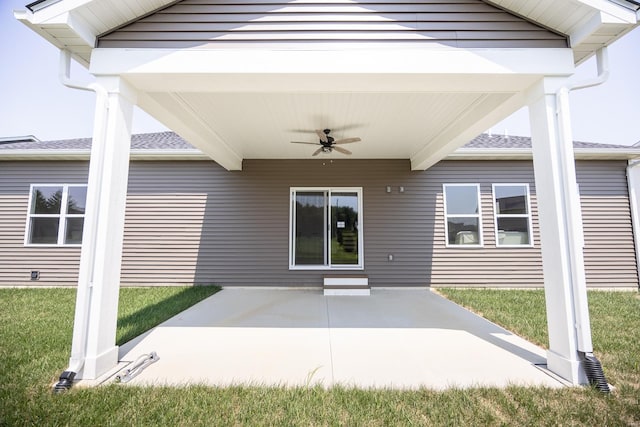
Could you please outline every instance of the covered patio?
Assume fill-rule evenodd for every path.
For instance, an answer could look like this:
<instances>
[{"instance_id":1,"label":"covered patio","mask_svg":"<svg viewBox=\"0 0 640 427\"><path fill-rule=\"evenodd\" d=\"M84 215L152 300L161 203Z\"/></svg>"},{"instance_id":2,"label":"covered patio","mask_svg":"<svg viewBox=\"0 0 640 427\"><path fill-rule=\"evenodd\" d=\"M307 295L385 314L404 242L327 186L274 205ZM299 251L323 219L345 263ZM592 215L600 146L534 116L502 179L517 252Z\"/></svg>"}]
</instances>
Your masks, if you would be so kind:
<instances>
[{"instance_id":1,"label":"covered patio","mask_svg":"<svg viewBox=\"0 0 640 427\"><path fill-rule=\"evenodd\" d=\"M157 352L158 359L127 383L133 385L173 385L204 384L216 386L242 385L347 387L413 389L420 388L436 389L478 387L505 387L511 385L559 387L568 384L547 370L544 350L428 290L373 290L371 296L325 296L318 290L226 289L192 307L121 347L118 368L97 381L108 383L115 380L115 374L124 372L142 355Z\"/></svg>"},{"instance_id":2,"label":"covered patio","mask_svg":"<svg viewBox=\"0 0 640 427\"><path fill-rule=\"evenodd\" d=\"M581 217L570 129L569 91L601 83L607 76L606 46L639 24L637 1L560 1L533 3L524 1L414 2L249 2L221 1L203 5L192 1L140 1L134 6L123 0L43 1L36 1L16 17L62 50L61 75L68 86L97 92L96 110L83 237L72 353L68 371L84 379L95 379L116 366L119 354L115 338L133 108L136 104L230 171L242 171L244 159L310 159L312 149L290 141L304 141L322 129L334 129L335 139L359 137L350 159L408 158L412 170L426 170L460 146L525 105L530 113L550 343L546 358L550 370L574 384L585 383L584 360L593 351L586 297ZM325 317L346 327L311 329L348 340L353 322L358 323L357 309ZM598 55L598 79L578 85L568 81L578 64L593 55ZM87 67L97 80L88 86L74 82L68 74L71 56ZM407 342L446 341L436 335L410 336L419 331L449 331L446 315L437 329L406 325ZM462 321L458 326L483 348L496 342L491 333L466 331ZM327 382L351 380L335 364L333 374L322 374ZM350 365L355 382L367 371ZM462 349L452 348L437 357L455 357ZM297 375L306 376L318 363L303 367ZM402 365L403 354L397 354L393 366ZM327 300L325 308L339 306L339 301ZM198 339L190 347L197 357ZM474 360L472 351L463 359ZM394 294L384 294L389 302Z\"/></svg>"}]
</instances>

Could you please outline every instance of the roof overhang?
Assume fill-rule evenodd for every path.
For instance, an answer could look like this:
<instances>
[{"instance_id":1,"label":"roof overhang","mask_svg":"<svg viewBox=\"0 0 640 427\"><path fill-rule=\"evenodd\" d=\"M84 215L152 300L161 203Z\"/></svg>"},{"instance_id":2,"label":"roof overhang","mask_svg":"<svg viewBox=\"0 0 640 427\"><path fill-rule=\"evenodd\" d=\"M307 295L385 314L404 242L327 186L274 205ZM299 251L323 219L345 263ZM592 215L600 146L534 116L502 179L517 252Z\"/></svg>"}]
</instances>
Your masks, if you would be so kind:
<instances>
[{"instance_id":1,"label":"roof overhang","mask_svg":"<svg viewBox=\"0 0 640 427\"><path fill-rule=\"evenodd\" d=\"M197 48L168 49L120 48L94 48L98 36L170 3L156 0L139 0L135 6L122 0L64 0L32 12L16 13L18 18L59 48L67 49L99 79L120 76L137 94L137 105L227 169L241 169L243 159L301 159L310 157L315 148L290 141L318 142L313 130L330 128L335 139L358 136L363 142L347 146L353 153L349 158L409 158L413 170L426 169L526 104L525 93L544 77L567 77L574 73L575 65L637 25L637 12L621 1L589 0L558 0L532 10L528 1L499 0L491 3L570 37L572 48L455 48L431 43L427 47L338 43L326 46L279 49L266 47L213 49ZM338 152L326 156L343 157Z\"/></svg>"},{"instance_id":2,"label":"roof overhang","mask_svg":"<svg viewBox=\"0 0 640 427\"><path fill-rule=\"evenodd\" d=\"M85 66L89 65L91 53L99 36L148 14L173 4L176 0L136 0L135 5L125 0L44 0L31 3L26 11L15 11L15 17L58 48L68 49L76 60ZM575 63L580 63L592 56L598 48L609 45L632 29L640 19L640 7L636 1L620 0L556 0L542 4L525 0L483 0L487 3L492 4L509 12L568 36L573 50Z\"/></svg>"}]
</instances>

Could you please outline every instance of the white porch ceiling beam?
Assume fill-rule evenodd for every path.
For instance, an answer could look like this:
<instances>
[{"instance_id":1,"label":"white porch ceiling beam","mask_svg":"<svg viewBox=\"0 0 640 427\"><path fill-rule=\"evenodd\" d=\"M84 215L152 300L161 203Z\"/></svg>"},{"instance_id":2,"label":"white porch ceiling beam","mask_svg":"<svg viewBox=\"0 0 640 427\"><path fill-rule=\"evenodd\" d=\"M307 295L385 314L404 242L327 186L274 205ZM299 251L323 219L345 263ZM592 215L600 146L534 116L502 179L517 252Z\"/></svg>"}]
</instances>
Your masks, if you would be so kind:
<instances>
[{"instance_id":1,"label":"white porch ceiling beam","mask_svg":"<svg viewBox=\"0 0 640 427\"><path fill-rule=\"evenodd\" d=\"M251 92L305 91L334 91L339 90L375 92L396 91L476 92L522 90L522 78L545 75L564 76L574 73L573 58L569 49L480 49L458 50L444 48L426 50L416 49L304 51L224 50L99 49L93 51L90 72L95 75L122 75L139 90L151 92L159 91L192 92L244 91ZM208 83L206 87L201 86L204 78Z\"/></svg>"}]
</instances>

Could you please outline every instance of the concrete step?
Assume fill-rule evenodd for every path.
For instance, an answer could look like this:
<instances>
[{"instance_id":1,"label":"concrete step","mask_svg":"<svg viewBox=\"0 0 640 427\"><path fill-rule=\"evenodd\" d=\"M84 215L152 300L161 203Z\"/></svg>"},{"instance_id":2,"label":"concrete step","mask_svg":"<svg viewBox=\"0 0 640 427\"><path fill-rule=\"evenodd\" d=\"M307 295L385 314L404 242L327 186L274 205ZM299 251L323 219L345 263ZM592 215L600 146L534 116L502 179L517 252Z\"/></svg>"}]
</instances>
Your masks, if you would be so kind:
<instances>
[{"instance_id":1,"label":"concrete step","mask_svg":"<svg viewBox=\"0 0 640 427\"><path fill-rule=\"evenodd\" d=\"M323 281L323 285L324 295L342 295L365 296L370 295L370 288L368 282L368 277L364 275L342 275L344 276L336 275L331 275L329 276L324 276Z\"/></svg>"}]
</instances>

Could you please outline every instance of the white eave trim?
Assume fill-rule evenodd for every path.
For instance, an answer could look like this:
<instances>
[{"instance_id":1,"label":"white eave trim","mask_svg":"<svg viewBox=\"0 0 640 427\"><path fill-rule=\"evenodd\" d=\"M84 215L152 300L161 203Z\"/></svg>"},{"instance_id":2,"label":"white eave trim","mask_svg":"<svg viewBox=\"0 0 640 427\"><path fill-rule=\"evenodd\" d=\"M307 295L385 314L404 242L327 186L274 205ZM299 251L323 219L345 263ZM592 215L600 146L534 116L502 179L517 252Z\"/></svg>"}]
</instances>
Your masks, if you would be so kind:
<instances>
[{"instance_id":1,"label":"white eave trim","mask_svg":"<svg viewBox=\"0 0 640 427\"><path fill-rule=\"evenodd\" d=\"M74 160L89 160L90 156L90 150L0 150L0 161L35 160L49 160L53 161ZM160 160L164 161L175 160L211 160L207 155L196 149L171 150L155 149L131 149L130 154L130 160Z\"/></svg>"},{"instance_id":2,"label":"white eave trim","mask_svg":"<svg viewBox=\"0 0 640 427\"><path fill-rule=\"evenodd\" d=\"M506 149L472 148L461 148L450 154L443 160L532 160L532 151L528 148ZM640 149L631 149L631 146L629 150L619 149L601 149L579 148L574 149L574 155L577 160L627 160L640 158Z\"/></svg>"},{"instance_id":3,"label":"white eave trim","mask_svg":"<svg viewBox=\"0 0 640 427\"><path fill-rule=\"evenodd\" d=\"M19 150L0 150L0 161L45 160L55 161L74 160L89 160L91 150ZM527 148L517 149L461 148L447 156L444 160L532 160L532 150ZM165 161L179 160L186 161L193 161L212 160L207 155L196 149L132 149L130 155L131 160L152 161L152 160ZM625 160L640 159L640 149L622 150L578 148L574 150L575 158L581 160Z\"/></svg>"}]
</instances>

